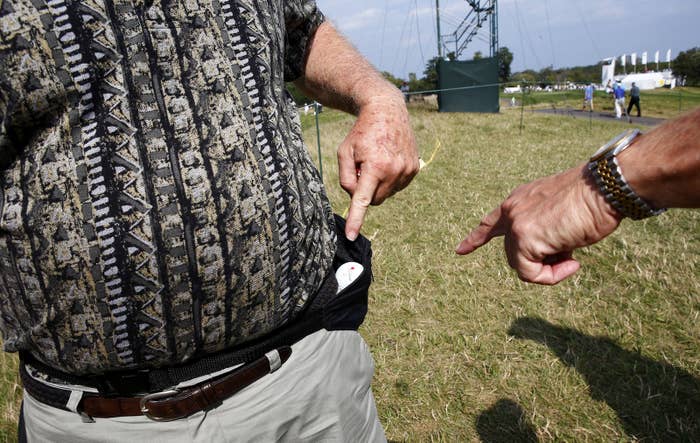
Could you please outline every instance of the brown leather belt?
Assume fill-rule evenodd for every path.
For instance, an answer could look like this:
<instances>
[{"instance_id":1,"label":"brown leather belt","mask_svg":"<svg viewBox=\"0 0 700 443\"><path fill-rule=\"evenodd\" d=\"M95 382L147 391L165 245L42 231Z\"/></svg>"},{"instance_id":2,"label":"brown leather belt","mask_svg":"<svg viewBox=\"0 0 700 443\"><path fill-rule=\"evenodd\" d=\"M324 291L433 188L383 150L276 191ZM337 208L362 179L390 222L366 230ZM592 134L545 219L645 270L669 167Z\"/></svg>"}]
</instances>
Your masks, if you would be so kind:
<instances>
[{"instance_id":1,"label":"brown leather belt","mask_svg":"<svg viewBox=\"0 0 700 443\"><path fill-rule=\"evenodd\" d=\"M202 410L209 410L221 405L223 401L249 385L275 370L288 359L291 354L291 349L288 345L277 349L278 361L273 365L268 357L270 353L229 373L193 386L180 389L173 389L141 396L131 397L104 397L92 394L85 394L78 406L78 411L94 418L107 418L144 415L155 421L170 421L184 418ZM47 386L46 389L56 389Z\"/></svg>"}]
</instances>

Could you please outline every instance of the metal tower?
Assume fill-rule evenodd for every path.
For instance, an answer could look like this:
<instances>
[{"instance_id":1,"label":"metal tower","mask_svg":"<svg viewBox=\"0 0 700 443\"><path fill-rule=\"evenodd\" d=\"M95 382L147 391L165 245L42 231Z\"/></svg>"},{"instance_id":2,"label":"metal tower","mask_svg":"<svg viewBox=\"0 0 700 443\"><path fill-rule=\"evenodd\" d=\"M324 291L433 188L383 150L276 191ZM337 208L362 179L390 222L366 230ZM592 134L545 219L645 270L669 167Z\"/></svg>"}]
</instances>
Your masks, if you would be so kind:
<instances>
[{"instance_id":1,"label":"metal tower","mask_svg":"<svg viewBox=\"0 0 700 443\"><path fill-rule=\"evenodd\" d=\"M438 40L438 55L441 56L450 52L454 48L455 57L458 59L463 52L476 36L487 34L489 43L489 57L495 57L498 52L498 21L497 0L466 0L467 4L471 7L466 16L452 34L440 35L440 19L439 0L436 0ZM485 33L483 29L483 24L489 20L488 29Z\"/></svg>"}]
</instances>

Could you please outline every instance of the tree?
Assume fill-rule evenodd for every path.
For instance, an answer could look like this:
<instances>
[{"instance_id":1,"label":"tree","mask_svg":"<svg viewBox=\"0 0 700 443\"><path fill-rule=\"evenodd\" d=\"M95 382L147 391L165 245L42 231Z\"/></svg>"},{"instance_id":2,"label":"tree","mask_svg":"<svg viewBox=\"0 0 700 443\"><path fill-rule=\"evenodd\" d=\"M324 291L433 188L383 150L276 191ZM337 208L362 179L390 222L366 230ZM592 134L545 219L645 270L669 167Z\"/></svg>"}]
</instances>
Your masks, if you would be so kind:
<instances>
[{"instance_id":1,"label":"tree","mask_svg":"<svg viewBox=\"0 0 700 443\"><path fill-rule=\"evenodd\" d=\"M292 97L295 103L300 106L308 103L312 103L314 100L308 97L307 97L294 83L290 82L285 84L288 91Z\"/></svg>"},{"instance_id":2,"label":"tree","mask_svg":"<svg viewBox=\"0 0 700 443\"><path fill-rule=\"evenodd\" d=\"M396 77L387 71L384 71L381 73L385 79L396 86L397 88L401 86L404 81L405 80Z\"/></svg>"},{"instance_id":3,"label":"tree","mask_svg":"<svg viewBox=\"0 0 700 443\"><path fill-rule=\"evenodd\" d=\"M680 77L685 77L686 86L700 86L700 47L696 47L685 51L680 52L674 61L672 66L674 75Z\"/></svg>"},{"instance_id":4,"label":"tree","mask_svg":"<svg viewBox=\"0 0 700 443\"><path fill-rule=\"evenodd\" d=\"M474 53L473 60L478 60L483 59L483 55L481 51L477 51Z\"/></svg>"},{"instance_id":5,"label":"tree","mask_svg":"<svg viewBox=\"0 0 700 443\"><path fill-rule=\"evenodd\" d=\"M557 79L555 73L551 67L546 67L539 71L537 78L537 81L541 87L546 87L544 86L555 84Z\"/></svg>"},{"instance_id":6,"label":"tree","mask_svg":"<svg viewBox=\"0 0 700 443\"><path fill-rule=\"evenodd\" d=\"M536 82L538 74L535 70L526 70L525 71L519 72L512 75L512 80L518 83L533 84Z\"/></svg>"},{"instance_id":7,"label":"tree","mask_svg":"<svg viewBox=\"0 0 700 443\"><path fill-rule=\"evenodd\" d=\"M426 64L424 72L423 71L424 76L422 80L424 89L427 90L436 90L438 82L437 65L440 58L438 57L432 57Z\"/></svg>"},{"instance_id":8,"label":"tree","mask_svg":"<svg viewBox=\"0 0 700 443\"><path fill-rule=\"evenodd\" d=\"M506 83L509 81L511 74L511 64L513 60L513 55L509 49L505 46L500 48L499 49L497 54L499 66L499 81L502 83Z\"/></svg>"},{"instance_id":9,"label":"tree","mask_svg":"<svg viewBox=\"0 0 700 443\"><path fill-rule=\"evenodd\" d=\"M581 84L593 83L600 82L601 63L595 65L572 67L560 68L554 69L550 66L542 69L540 71L528 70L512 74L511 79L514 82L522 82L532 84L536 83L543 86L557 82L562 83L571 82Z\"/></svg>"}]
</instances>

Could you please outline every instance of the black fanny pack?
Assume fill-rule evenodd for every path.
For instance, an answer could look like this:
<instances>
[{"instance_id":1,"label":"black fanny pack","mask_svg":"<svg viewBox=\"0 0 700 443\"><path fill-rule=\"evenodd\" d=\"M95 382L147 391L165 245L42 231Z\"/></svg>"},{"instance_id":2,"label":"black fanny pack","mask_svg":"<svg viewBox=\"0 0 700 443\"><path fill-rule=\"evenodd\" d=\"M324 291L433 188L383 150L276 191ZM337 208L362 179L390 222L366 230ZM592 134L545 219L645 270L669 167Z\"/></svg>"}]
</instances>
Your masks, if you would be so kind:
<instances>
[{"instance_id":1,"label":"black fanny pack","mask_svg":"<svg viewBox=\"0 0 700 443\"><path fill-rule=\"evenodd\" d=\"M45 365L27 353L19 354L23 364L29 364L41 372L70 384L90 386L98 389L103 396L131 395L144 392L157 392L195 378L258 359L270 350L291 345L303 338L321 329L334 330L357 330L364 320L368 306L368 290L372 280L371 259L372 254L370 241L361 235L352 243L344 235L345 220L336 214L335 223L337 238L337 249L332 268L324 280L322 285L302 313L289 323L263 337L217 353L204 356L181 365L164 368L112 372L94 376L77 376L61 372ZM335 273L343 263L356 262L362 265L364 271L339 293Z\"/></svg>"},{"instance_id":2,"label":"black fanny pack","mask_svg":"<svg viewBox=\"0 0 700 443\"><path fill-rule=\"evenodd\" d=\"M368 309L368 291L372 281L372 272L371 263L372 253L370 240L361 235L354 241L350 241L344 236L345 220L336 214L335 219L337 238L337 249L333 264L333 274L327 277L337 289L337 283L335 279L335 273L342 264L350 262L356 262L362 265L362 273L346 287L341 290L325 291L319 294L323 297L313 300L311 308L314 309L314 305L318 305L322 312L322 327L328 330L357 330L364 320Z\"/></svg>"}]
</instances>

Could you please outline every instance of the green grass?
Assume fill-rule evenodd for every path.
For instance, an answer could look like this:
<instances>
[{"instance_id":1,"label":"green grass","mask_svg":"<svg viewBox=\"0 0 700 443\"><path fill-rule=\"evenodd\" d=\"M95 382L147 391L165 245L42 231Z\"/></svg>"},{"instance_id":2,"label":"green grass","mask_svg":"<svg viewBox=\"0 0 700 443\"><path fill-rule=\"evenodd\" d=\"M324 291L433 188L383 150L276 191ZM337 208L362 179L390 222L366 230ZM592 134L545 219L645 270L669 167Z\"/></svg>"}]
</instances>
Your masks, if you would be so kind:
<instances>
[{"instance_id":1,"label":"green grass","mask_svg":"<svg viewBox=\"0 0 700 443\"><path fill-rule=\"evenodd\" d=\"M20 408L22 391L17 374L17 359L15 354L8 354L0 351L0 442L16 442L17 421Z\"/></svg>"},{"instance_id":2,"label":"green grass","mask_svg":"<svg viewBox=\"0 0 700 443\"><path fill-rule=\"evenodd\" d=\"M410 187L379 207L371 208L362 232L373 240L375 280L370 295L370 311L361 331L372 349L377 367L373 387L381 419L391 441L563 441L700 440L700 220L699 211L674 211L642 222L624 222L619 230L601 243L576 253L584 268L573 278L553 288L522 284L507 266L499 238L467 258L454 255L454 247L476 223L518 184L575 165L629 124L575 119L526 113L522 136L519 132L520 113L483 114L443 114L417 107L410 112L422 156L427 161L439 145L434 159L416 178ZM334 209L343 214L350 200L337 183L336 148L352 126L353 118L328 109L320 116L324 177ZM19 400L14 357L0 357L0 440L13 441ZM304 117L305 138L316 161L316 132L312 115Z\"/></svg>"},{"instance_id":3,"label":"green grass","mask_svg":"<svg viewBox=\"0 0 700 443\"><path fill-rule=\"evenodd\" d=\"M671 118L696 107L700 106L700 88L690 87L672 89L659 89L641 92L640 99L642 115L650 117ZM508 103L513 96L519 105L523 102L528 109L552 108L566 108L581 109L583 102L584 90L576 90L574 91L530 92L515 94L502 94L502 98ZM602 91L596 91L594 97L594 108L598 111L614 113L614 105L612 97ZM632 111L633 116L637 109Z\"/></svg>"},{"instance_id":4,"label":"green grass","mask_svg":"<svg viewBox=\"0 0 700 443\"><path fill-rule=\"evenodd\" d=\"M625 126L614 122L590 122L554 116L527 114L523 133L519 136L519 112L505 112L499 115L444 114L414 108L412 118L423 159L428 159L439 140L442 148L409 188L369 213L363 233L374 240L376 278L371 292L370 313L361 331L372 347L376 362L374 389L381 417L389 438L398 441L492 441L539 440L598 441L646 439L700 439L700 289L698 267L700 252L697 211L672 211L658 218L635 223L626 220L619 231L601 243L576 254L585 267L571 280L552 288L522 284L506 264L500 239L469 257L454 256L454 247L483 214L499 203L519 183L575 165ZM351 117L321 125L325 180L336 212L344 213L349 200L337 184L335 149L352 125ZM315 129L307 124L306 139L315 153Z\"/></svg>"}]
</instances>

